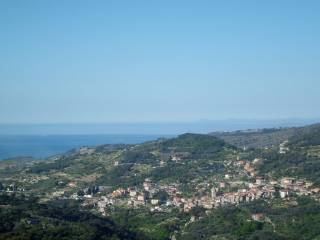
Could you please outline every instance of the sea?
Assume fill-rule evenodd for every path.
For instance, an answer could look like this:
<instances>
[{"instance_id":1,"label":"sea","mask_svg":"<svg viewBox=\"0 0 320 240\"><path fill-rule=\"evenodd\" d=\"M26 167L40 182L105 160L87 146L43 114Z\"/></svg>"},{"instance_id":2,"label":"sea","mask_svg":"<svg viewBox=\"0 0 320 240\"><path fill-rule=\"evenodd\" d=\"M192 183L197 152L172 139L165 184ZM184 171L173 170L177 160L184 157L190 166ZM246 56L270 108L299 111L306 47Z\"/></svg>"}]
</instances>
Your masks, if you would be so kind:
<instances>
[{"instance_id":1,"label":"sea","mask_svg":"<svg viewBox=\"0 0 320 240\"><path fill-rule=\"evenodd\" d=\"M79 148L83 146L96 146L104 144L136 144L158 139L159 138L169 138L174 135L145 135L133 134L125 135L127 134L119 135L99 134L97 135L0 135L0 160L17 157L24 157L45 158L70 151L70 150Z\"/></svg>"},{"instance_id":2,"label":"sea","mask_svg":"<svg viewBox=\"0 0 320 240\"><path fill-rule=\"evenodd\" d=\"M103 124L0 124L0 160L16 157L23 157L30 156L36 158L44 158L59 154L84 146L95 146L105 144L135 144L157 139L158 138L168 138L176 136L180 134L189 132L198 133L207 133L217 131L228 131L252 129L263 128L301 126L317 122L320 122L320 119L290 119L268 120L253 120L230 119L228 120L217 120L211 121L203 120L194 122L156 123L125 123Z\"/></svg>"}]
</instances>

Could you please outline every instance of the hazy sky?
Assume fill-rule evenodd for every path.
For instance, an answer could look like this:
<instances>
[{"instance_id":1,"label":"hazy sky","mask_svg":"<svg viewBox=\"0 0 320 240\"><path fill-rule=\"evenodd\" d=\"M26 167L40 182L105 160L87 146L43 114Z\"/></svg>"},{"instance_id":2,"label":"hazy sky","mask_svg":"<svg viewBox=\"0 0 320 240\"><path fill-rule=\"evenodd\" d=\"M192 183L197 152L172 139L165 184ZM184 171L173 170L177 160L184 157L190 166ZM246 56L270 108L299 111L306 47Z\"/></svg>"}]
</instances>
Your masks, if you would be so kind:
<instances>
[{"instance_id":1,"label":"hazy sky","mask_svg":"<svg viewBox=\"0 0 320 240\"><path fill-rule=\"evenodd\" d=\"M244 118L319 118L320 96L320 1L282 0L256 1L172 0L144 1L136 0L72 1L0 0L0 123L42 123L171 121L191 121L205 119Z\"/></svg>"}]
</instances>

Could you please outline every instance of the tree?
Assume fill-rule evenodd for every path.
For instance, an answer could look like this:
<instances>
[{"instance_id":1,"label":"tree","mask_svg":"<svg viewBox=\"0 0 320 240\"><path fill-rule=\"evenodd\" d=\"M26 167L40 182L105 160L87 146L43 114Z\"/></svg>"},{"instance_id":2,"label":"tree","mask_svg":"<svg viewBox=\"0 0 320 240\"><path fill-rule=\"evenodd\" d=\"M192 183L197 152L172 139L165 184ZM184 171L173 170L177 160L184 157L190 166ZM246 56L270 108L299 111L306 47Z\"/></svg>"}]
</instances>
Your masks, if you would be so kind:
<instances>
[{"instance_id":1,"label":"tree","mask_svg":"<svg viewBox=\"0 0 320 240\"><path fill-rule=\"evenodd\" d=\"M77 195L80 196L84 196L85 194L86 193L82 190L78 190Z\"/></svg>"},{"instance_id":2,"label":"tree","mask_svg":"<svg viewBox=\"0 0 320 240\"><path fill-rule=\"evenodd\" d=\"M169 196L167 192L163 190L161 190L155 194L154 198L158 199L160 202L161 203L165 203L168 199Z\"/></svg>"}]
</instances>

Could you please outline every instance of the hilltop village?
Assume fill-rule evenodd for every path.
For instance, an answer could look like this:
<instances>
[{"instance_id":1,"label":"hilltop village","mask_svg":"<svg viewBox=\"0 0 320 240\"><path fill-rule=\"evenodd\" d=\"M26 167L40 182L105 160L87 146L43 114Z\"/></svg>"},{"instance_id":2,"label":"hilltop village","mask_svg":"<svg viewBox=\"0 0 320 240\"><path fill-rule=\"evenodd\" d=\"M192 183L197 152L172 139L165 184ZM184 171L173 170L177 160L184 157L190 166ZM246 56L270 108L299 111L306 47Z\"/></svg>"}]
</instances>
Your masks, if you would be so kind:
<instances>
[{"instance_id":1,"label":"hilltop village","mask_svg":"<svg viewBox=\"0 0 320 240\"><path fill-rule=\"evenodd\" d=\"M72 181L67 184L68 189L77 189L72 195L66 196L66 191L57 191L52 193L51 197L59 199L71 199L81 201L83 207L97 210L101 214L106 217L113 206L120 206L132 208L137 208L142 206L146 207L152 212L170 212L173 208L177 208L185 212L190 212L193 208L198 207L208 210L227 205L236 205L260 199L270 200L276 197L287 200L295 196L310 196L315 199L319 199L320 193L320 188L314 187L312 182L301 179L290 177L283 177L280 179L272 179L268 175L262 176L257 175L256 165L263 164L264 159L256 158L252 161L242 160L238 157L234 160L222 162L228 170L224 175L218 175L203 181L196 179L192 179L191 182L195 187L192 196L186 196L181 189L181 185L177 182L166 184L154 182L151 178L146 178L142 184L125 188L121 187L116 189L112 186L92 185L83 189L79 189L76 181ZM14 183L4 185L0 184L0 191L8 193L26 193L24 188L18 186ZM174 162L183 164L184 157L188 156L185 152L171 154L170 159ZM78 150L79 155L87 154L91 154L95 152L94 148L83 147ZM279 154L285 154L290 150L287 146L288 140L279 145ZM40 181L48 179L48 177L42 176L36 176L31 179L29 183L36 183ZM158 166L153 168L161 168L165 166L166 162L160 161ZM119 166L119 161L114 161L114 167ZM64 184L61 180L58 184Z\"/></svg>"},{"instance_id":2,"label":"hilltop village","mask_svg":"<svg viewBox=\"0 0 320 240\"><path fill-rule=\"evenodd\" d=\"M170 211L174 206L188 213L193 207L202 207L207 210L230 204L236 205L242 203L262 199L268 200L277 197L287 200L294 196L302 196L307 195L316 198L320 198L320 188L313 187L313 183L302 179L297 179L290 177L284 177L279 181L270 179L266 176L256 176L254 165L262 161L262 159L255 159L252 163L242 160L238 160L227 164L231 164L239 171L239 175L232 175L226 174L223 181L215 182L201 182L195 187L196 192L194 197L184 197L179 187L178 183L163 185L155 183L150 179L145 179L142 186L137 186L126 188L119 188L110 192L112 188L107 186L97 186L93 189L87 188L71 196L72 199L83 200L83 206L96 208L103 216L108 214L108 208L114 205L118 205L132 207L146 206L152 212ZM236 178L242 174L248 175L248 181L240 181ZM232 187L233 191L229 191Z\"/></svg>"},{"instance_id":3,"label":"hilltop village","mask_svg":"<svg viewBox=\"0 0 320 240\"><path fill-rule=\"evenodd\" d=\"M313 135L287 139L287 130L283 137L278 131L275 140L270 142L272 130L258 132L262 135L259 143L268 142L261 148L246 147L242 144L256 141L257 132L252 133L226 134L231 142L238 141L237 147L213 136L198 134L184 134L172 139L162 139L135 145L106 145L95 147L84 147L46 160L24 161L11 160L0 163L0 214L5 217L8 210L16 211L14 204L18 204L17 209L25 209L24 214L15 219L9 220L8 229L33 229L36 235L40 229L48 229L47 221L52 222L51 230L56 222L61 222L60 227L67 222L75 228L83 218L83 226L87 226L89 218L92 229L91 233L98 231L97 221L108 225L112 221L119 226L140 234L136 239L181 240L197 239L200 233L207 239L249 239L248 236L260 233L264 238L270 236L274 239L287 239L281 236L294 236L288 239L296 239L295 236L304 236L303 228L289 227L294 223L312 228L312 236L316 236L318 230L312 226L318 222L318 210L320 206L320 179L319 174L320 142L313 138L315 131L307 128L306 132ZM72 233L80 233L82 228ZM300 218L304 221L296 223ZM251 138L246 140L246 134ZM94 239L91 235L87 238Z\"/></svg>"}]
</instances>

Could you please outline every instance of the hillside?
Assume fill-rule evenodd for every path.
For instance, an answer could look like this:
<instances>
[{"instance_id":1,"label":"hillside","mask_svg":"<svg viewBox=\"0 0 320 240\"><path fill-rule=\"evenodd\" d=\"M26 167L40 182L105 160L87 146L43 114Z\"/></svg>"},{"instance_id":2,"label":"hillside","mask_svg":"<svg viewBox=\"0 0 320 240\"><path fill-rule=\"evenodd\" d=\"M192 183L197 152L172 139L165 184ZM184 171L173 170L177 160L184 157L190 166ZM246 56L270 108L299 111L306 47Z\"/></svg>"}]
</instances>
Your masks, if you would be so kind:
<instances>
[{"instance_id":1,"label":"hillside","mask_svg":"<svg viewBox=\"0 0 320 240\"><path fill-rule=\"evenodd\" d=\"M137 145L105 145L64 156L54 160L49 160L34 164L23 169L24 175L12 175L11 179L16 177L18 181L35 177L37 177L36 184L28 184L28 181L24 181L24 187L31 190L41 188L46 188L50 193L50 189L55 189L56 182L60 182L77 181L79 186L84 186L88 183L102 185L111 185L115 187L126 187L143 182L145 178L153 178L163 182L170 181L180 181L186 183L196 177L204 177L208 174L213 174L217 171L222 171L224 167L223 160L233 155L234 148L223 141L211 136L196 134L185 134L173 139L162 139ZM4 171L0 173L4 177L8 172Z\"/></svg>"},{"instance_id":2,"label":"hillside","mask_svg":"<svg viewBox=\"0 0 320 240\"><path fill-rule=\"evenodd\" d=\"M258 151L254 151L256 156L264 159L263 164L259 168L261 173L268 173L278 177L281 176L297 176L311 180L317 183L320 183L320 125L318 124L297 129L287 140L289 141L285 146L286 150L285 153L280 153L278 147L271 149Z\"/></svg>"},{"instance_id":3,"label":"hillside","mask_svg":"<svg viewBox=\"0 0 320 240\"><path fill-rule=\"evenodd\" d=\"M102 225L108 224L110 233L115 234L114 239L134 239L135 234L139 234L141 240L145 236L152 239L166 239L172 233L162 222L166 219L172 219L167 224L183 224L186 220L184 216L176 223L177 212L166 211L154 216L150 215L149 210L139 209L132 209L131 218L136 220L129 229L128 238L113 232L118 231L116 226L110 226L109 219L95 219L97 212L90 201L96 202L101 193L102 189L108 189L107 192L118 191L122 189L140 189L146 179L152 179L153 183L163 186L153 193L150 192L148 196L159 196L159 199L167 199L169 196L167 192L169 188L180 188L184 190L178 193L182 196L192 195L197 184L206 181L211 177L220 176L224 173L225 165L224 161L234 158L234 152L235 148L212 136L196 134L184 134L173 139L161 139L136 145L104 145L93 148L83 148L65 155L39 162L32 161L22 167L4 166L0 171L0 191L23 193L23 195L34 196L41 202L47 203L52 210L58 207L55 202L68 199L77 201L75 208L82 209L84 204L89 206L93 215L88 218L93 222L100 221ZM70 220L67 215L62 219L56 219L55 211L46 213L46 223L43 222L44 217L41 213L36 211L26 218L36 219L37 224L30 229L30 236L34 236L35 229L39 224L47 226L54 222L64 221L65 227L60 229L70 229L71 233L82 226L82 222ZM2 230L8 240L10 236L20 236L22 230L18 227L21 221L25 221L26 216L17 216L13 219L7 219L8 215L0 209L3 221L7 221L12 225ZM123 208L126 204L122 202L117 210L109 214L112 219L116 219L121 226L123 219ZM97 234L100 239L100 233L95 233L97 225L91 226L90 222L87 227L89 232L88 239ZM87 222L88 216L84 217L74 209L77 216ZM95 196L88 199L81 197L85 194L94 194ZM17 208L24 209L19 206L10 206L13 212ZM57 234L55 227L47 234ZM150 225L147 232L145 228L149 222L154 224ZM140 222L140 227L135 226L137 221ZM62 232L59 236L65 237ZM41 204L38 208L43 209ZM125 223L123 228L129 224Z\"/></svg>"},{"instance_id":4,"label":"hillside","mask_svg":"<svg viewBox=\"0 0 320 240\"><path fill-rule=\"evenodd\" d=\"M57 200L44 203L37 203L37 199L31 197L27 198L23 196L10 196L0 195L0 239L88 239L115 239L137 240L148 239L144 236L133 232L123 227L117 225L110 219L98 217L88 212L79 211L79 204L75 201Z\"/></svg>"},{"instance_id":5,"label":"hillside","mask_svg":"<svg viewBox=\"0 0 320 240\"><path fill-rule=\"evenodd\" d=\"M260 130L253 132L236 132L215 136L204 134L187 133L171 139L161 139L134 145L122 144L85 147L40 162L29 158L7 160L0 164L0 217L1 221L0 239L30 239L72 239L71 235L78 240L82 235L86 239L154 239L158 240L179 239L289 239L316 239L320 234L319 216L318 212L320 196L320 124L300 128ZM252 145L247 150L238 147L245 142ZM303 228L306 223L309 234L305 235ZM289 140L282 145L283 151L279 151L279 143ZM296 220L295 226L289 225ZM260 147L252 148L255 144ZM290 214L284 214L290 210Z\"/></svg>"},{"instance_id":6,"label":"hillside","mask_svg":"<svg viewBox=\"0 0 320 240\"><path fill-rule=\"evenodd\" d=\"M210 135L222 139L228 143L236 146L242 148L244 147L249 148L263 148L268 147L277 146L283 142L291 138L298 138L303 135L311 133L315 129L319 128L320 124L316 124L303 127L282 128L260 129L243 131L227 132L215 132L208 134Z\"/></svg>"}]
</instances>

